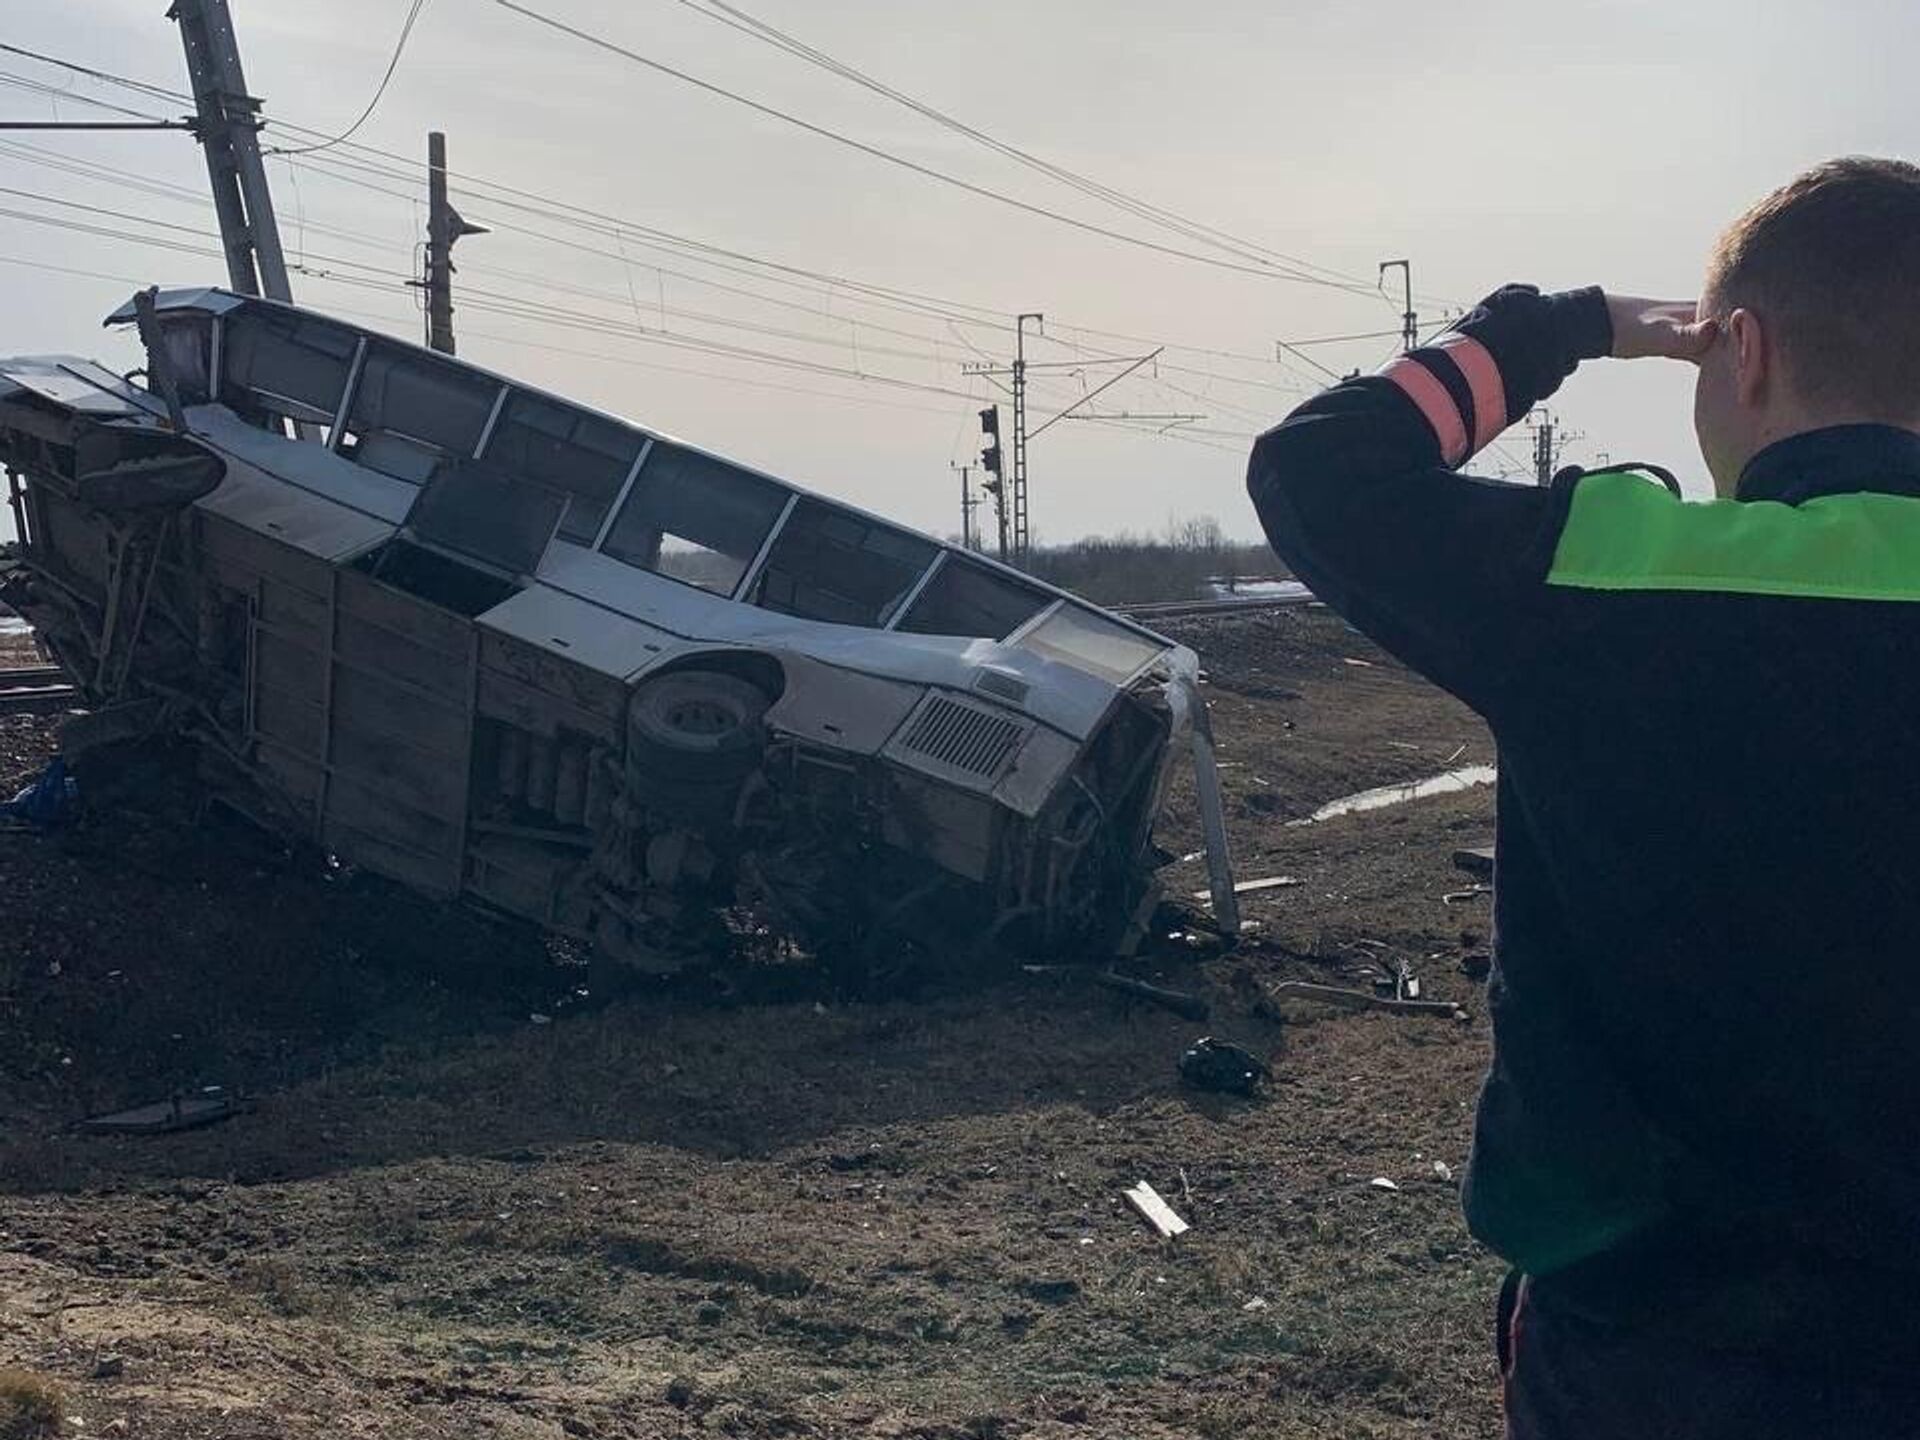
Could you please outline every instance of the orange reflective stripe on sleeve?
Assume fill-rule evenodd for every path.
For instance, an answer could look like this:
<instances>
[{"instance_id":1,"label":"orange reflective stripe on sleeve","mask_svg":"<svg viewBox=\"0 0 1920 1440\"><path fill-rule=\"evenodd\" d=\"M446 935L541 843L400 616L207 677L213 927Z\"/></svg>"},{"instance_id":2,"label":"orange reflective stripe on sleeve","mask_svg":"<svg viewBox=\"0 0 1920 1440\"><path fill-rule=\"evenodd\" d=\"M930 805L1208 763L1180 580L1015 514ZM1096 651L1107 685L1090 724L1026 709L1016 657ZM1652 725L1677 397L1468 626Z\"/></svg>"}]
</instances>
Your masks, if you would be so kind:
<instances>
[{"instance_id":1,"label":"orange reflective stripe on sleeve","mask_svg":"<svg viewBox=\"0 0 1920 1440\"><path fill-rule=\"evenodd\" d=\"M1387 364L1377 373L1394 384L1411 399L1431 426L1438 440L1444 463L1451 467L1461 464L1471 452L1464 420L1442 382L1420 361L1403 356Z\"/></svg>"}]
</instances>

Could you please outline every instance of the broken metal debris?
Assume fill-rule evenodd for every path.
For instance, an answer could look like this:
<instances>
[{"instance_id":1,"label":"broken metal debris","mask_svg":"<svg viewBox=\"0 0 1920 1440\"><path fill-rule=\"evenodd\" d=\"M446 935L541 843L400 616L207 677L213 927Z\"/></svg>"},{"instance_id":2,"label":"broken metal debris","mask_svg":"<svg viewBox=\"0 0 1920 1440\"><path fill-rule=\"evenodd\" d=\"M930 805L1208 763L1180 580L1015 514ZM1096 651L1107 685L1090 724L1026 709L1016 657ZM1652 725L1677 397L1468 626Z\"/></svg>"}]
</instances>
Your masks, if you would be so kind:
<instances>
[{"instance_id":1,"label":"broken metal debris","mask_svg":"<svg viewBox=\"0 0 1920 1440\"><path fill-rule=\"evenodd\" d=\"M1109 971L1100 971L1093 974L1094 984L1148 1001L1189 1019L1203 1021L1210 1016L1209 1003L1198 996L1158 986Z\"/></svg>"},{"instance_id":2,"label":"broken metal debris","mask_svg":"<svg viewBox=\"0 0 1920 1440\"><path fill-rule=\"evenodd\" d=\"M1285 981L1266 986L1266 992L1273 1000L1296 999L1317 1001L1354 1009L1380 1009L1393 1013L1413 1015L1435 1015L1456 1018L1464 1016L1463 1008L1450 1002L1399 998L1305 981Z\"/></svg>"},{"instance_id":3,"label":"broken metal debris","mask_svg":"<svg viewBox=\"0 0 1920 1440\"><path fill-rule=\"evenodd\" d=\"M1182 1053L1178 1062L1178 1070L1183 1080L1199 1089L1249 1096L1256 1093L1261 1082L1271 1077L1271 1068L1246 1048L1205 1035L1197 1040Z\"/></svg>"},{"instance_id":4,"label":"broken metal debris","mask_svg":"<svg viewBox=\"0 0 1920 1440\"><path fill-rule=\"evenodd\" d=\"M1192 1227L1174 1211L1149 1183L1143 1180L1121 1193L1133 1207L1158 1233L1164 1239L1171 1239L1188 1231Z\"/></svg>"},{"instance_id":5,"label":"broken metal debris","mask_svg":"<svg viewBox=\"0 0 1920 1440\"><path fill-rule=\"evenodd\" d=\"M1410 963L1402 957L1394 956L1387 961L1388 977L1380 987L1396 999L1403 1000L1416 1000L1420 998L1421 983L1413 973Z\"/></svg>"},{"instance_id":6,"label":"broken metal debris","mask_svg":"<svg viewBox=\"0 0 1920 1440\"><path fill-rule=\"evenodd\" d=\"M1387 1191L1397 1191L1401 1188L1395 1181L1388 1177L1375 1177L1369 1183L1372 1188Z\"/></svg>"},{"instance_id":7,"label":"broken metal debris","mask_svg":"<svg viewBox=\"0 0 1920 1440\"><path fill-rule=\"evenodd\" d=\"M0 453L21 543L3 590L94 713L72 742L93 763L150 741L183 741L210 796L273 830L424 893L523 918L642 970L668 971L725 956L748 930L854 968L897 966L934 953L967 958L1125 954L1159 892L1152 829L1177 761L1195 767L1215 912L1231 932L1238 922L1195 654L1146 628L974 554L465 363L296 307L206 288L152 294L111 318L138 326L147 349L144 386L81 359L0 360Z\"/></svg>"},{"instance_id":8,"label":"broken metal debris","mask_svg":"<svg viewBox=\"0 0 1920 1440\"><path fill-rule=\"evenodd\" d=\"M218 1087L210 1087L196 1095L177 1094L165 1100L88 1118L80 1122L80 1129L95 1134L139 1135L167 1133L198 1128L228 1119L239 1112L239 1106Z\"/></svg>"}]
</instances>

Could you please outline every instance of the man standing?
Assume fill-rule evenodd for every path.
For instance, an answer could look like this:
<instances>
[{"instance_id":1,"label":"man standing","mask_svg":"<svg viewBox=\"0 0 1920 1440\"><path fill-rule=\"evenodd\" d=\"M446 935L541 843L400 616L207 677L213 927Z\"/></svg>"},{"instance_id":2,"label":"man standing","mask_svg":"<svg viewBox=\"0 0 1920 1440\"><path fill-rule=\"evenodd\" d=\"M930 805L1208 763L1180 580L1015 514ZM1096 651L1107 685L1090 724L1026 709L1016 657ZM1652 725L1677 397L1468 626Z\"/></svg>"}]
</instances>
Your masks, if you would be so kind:
<instances>
[{"instance_id":1,"label":"man standing","mask_svg":"<svg viewBox=\"0 0 1920 1440\"><path fill-rule=\"evenodd\" d=\"M1313 398L1255 444L1248 487L1274 548L1327 604L1486 717L1500 745L1492 1060L1480 1099L1464 1201L1471 1230L1515 1267L1499 1322L1509 1433L1515 1437L1878 1437L1920 1435L1920 827L1920 168L1896 161L1845 158L1798 177L1740 218L1716 246L1697 308L1577 291L1502 288L1440 340ZM1563 473L1546 489L1484 481L1455 471L1589 359L1674 358L1697 366L1695 429L1720 500L1684 504L1670 475L1647 465Z\"/></svg>"}]
</instances>

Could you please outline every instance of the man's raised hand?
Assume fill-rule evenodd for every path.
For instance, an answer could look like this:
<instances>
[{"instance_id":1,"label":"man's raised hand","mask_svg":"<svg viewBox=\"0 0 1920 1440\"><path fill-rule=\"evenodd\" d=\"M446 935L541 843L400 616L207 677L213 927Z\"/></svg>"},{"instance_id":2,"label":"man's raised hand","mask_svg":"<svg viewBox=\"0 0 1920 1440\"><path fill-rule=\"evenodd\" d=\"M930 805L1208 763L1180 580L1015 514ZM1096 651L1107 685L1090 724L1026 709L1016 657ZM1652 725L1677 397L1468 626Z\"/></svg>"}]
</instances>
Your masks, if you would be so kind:
<instances>
[{"instance_id":1,"label":"man's raised hand","mask_svg":"<svg viewBox=\"0 0 1920 1440\"><path fill-rule=\"evenodd\" d=\"M1718 334L1718 322L1711 318L1698 318L1696 301L1663 301L1607 293L1606 300L1613 333L1612 357L1619 358L1668 358L1698 363L1711 347Z\"/></svg>"}]
</instances>

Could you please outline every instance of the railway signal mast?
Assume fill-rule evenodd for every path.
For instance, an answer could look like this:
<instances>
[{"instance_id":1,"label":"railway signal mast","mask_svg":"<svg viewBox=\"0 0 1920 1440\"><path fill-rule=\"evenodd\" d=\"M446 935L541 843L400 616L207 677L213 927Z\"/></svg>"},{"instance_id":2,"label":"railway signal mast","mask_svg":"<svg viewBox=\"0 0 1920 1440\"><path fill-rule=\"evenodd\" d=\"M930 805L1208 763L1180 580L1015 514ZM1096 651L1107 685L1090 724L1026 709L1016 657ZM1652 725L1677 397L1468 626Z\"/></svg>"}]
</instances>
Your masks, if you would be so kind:
<instances>
[{"instance_id":1,"label":"railway signal mast","mask_svg":"<svg viewBox=\"0 0 1920 1440\"><path fill-rule=\"evenodd\" d=\"M984 407L979 413L982 433L986 443L980 454L981 465L988 477L981 484L992 500L997 524L997 557L1004 563L1009 560L1009 517L1006 503L1003 453L1000 436L1000 413L998 404Z\"/></svg>"}]
</instances>

